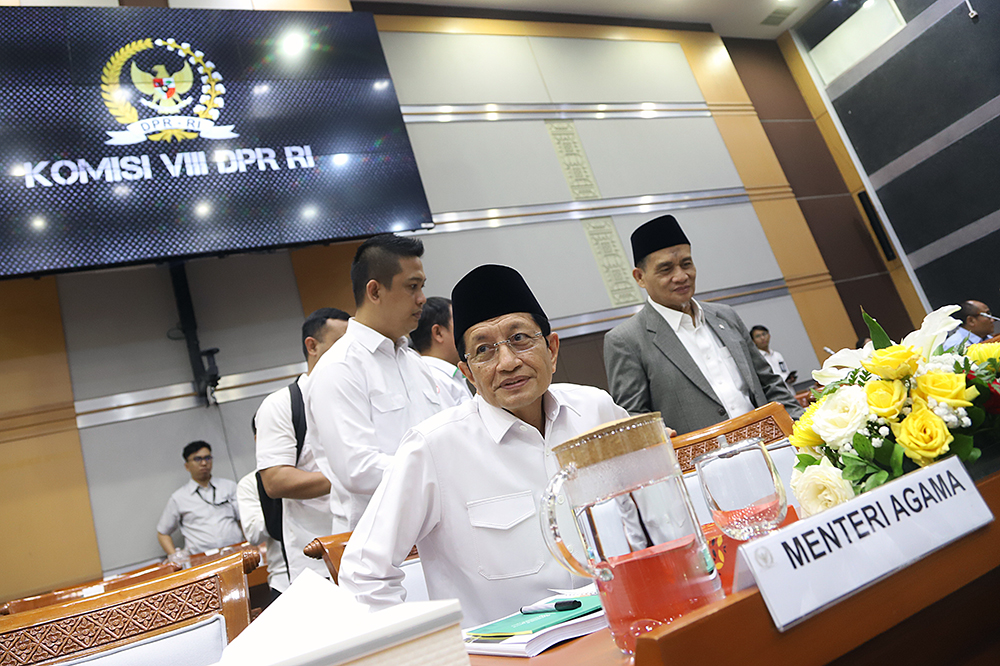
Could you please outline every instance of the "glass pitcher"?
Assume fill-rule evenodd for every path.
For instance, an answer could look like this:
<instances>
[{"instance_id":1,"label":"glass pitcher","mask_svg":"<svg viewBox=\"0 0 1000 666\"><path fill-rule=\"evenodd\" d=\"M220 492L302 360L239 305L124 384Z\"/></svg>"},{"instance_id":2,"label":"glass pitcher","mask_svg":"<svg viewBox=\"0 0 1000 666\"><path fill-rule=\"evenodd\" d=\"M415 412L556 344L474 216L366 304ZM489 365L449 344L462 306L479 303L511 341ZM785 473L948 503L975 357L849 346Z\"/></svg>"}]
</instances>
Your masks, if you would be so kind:
<instances>
[{"instance_id":1,"label":"glass pitcher","mask_svg":"<svg viewBox=\"0 0 1000 666\"><path fill-rule=\"evenodd\" d=\"M552 477L542 498L542 530L549 550L564 567L576 574L595 579L616 645L625 653L633 654L637 637L694 609L724 598L720 578L694 514L674 451L658 411L612 422L553 448L562 469ZM557 519L557 508L568 500L575 519L573 533ZM582 563L574 556L570 545L580 539L587 555Z\"/></svg>"}]
</instances>

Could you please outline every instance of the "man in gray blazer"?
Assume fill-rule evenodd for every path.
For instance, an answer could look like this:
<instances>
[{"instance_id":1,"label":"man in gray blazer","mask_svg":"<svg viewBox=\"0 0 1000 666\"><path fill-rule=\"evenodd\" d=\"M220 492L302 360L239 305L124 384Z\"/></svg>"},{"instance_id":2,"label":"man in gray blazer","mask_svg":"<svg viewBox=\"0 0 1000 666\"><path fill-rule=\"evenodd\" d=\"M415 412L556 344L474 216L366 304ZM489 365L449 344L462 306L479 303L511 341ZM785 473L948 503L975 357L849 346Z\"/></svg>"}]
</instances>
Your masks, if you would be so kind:
<instances>
[{"instance_id":1,"label":"man in gray blazer","mask_svg":"<svg viewBox=\"0 0 1000 666\"><path fill-rule=\"evenodd\" d=\"M785 383L772 370L756 348L742 320L730 306L697 302L694 298L696 273L689 241L674 217L666 214L640 226L630 237L635 263L633 276L649 297L643 310L607 333L604 345L605 364L611 393L617 403L633 414L660 411L664 420L681 434L707 427L774 401L783 404L794 419L803 412Z\"/></svg>"}]
</instances>

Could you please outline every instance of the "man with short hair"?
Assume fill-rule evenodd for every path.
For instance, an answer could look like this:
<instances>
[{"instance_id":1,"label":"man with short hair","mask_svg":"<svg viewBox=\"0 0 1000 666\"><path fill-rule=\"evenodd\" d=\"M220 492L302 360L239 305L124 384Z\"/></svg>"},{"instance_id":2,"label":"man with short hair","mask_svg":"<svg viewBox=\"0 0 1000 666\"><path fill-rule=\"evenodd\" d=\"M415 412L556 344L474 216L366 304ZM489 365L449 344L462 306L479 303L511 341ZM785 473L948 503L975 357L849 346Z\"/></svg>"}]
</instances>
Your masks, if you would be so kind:
<instances>
[{"instance_id":1,"label":"man with short hair","mask_svg":"<svg viewBox=\"0 0 1000 666\"><path fill-rule=\"evenodd\" d=\"M382 234L365 241L357 250L351 268L352 285L357 306L356 315L349 320L345 335L319 360L311 376L306 396L308 422L324 451L331 471L332 534L349 531L356 525L407 429L452 404L450 397L441 393L427 366L409 346L407 336L417 325L425 299L423 292L425 277L422 264L423 245L419 239Z\"/></svg>"},{"instance_id":2,"label":"man with short hair","mask_svg":"<svg viewBox=\"0 0 1000 666\"><path fill-rule=\"evenodd\" d=\"M793 371L790 372L782 354L775 350L770 350L770 341L771 337L768 329L762 325L755 325L750 330L751 337L755 345L761 354L768 363L774 373L778 375L788 384L794 384L797 377L797 373Z\"/></svg>"},{"instance_id":3,"label":"man with short hair","mask_svg":"<svg viewBox=\"0 0 1000 666\"><path fill-rule=\"evenodd\" d=\"M237 485L232 481L222 478L212 479L213 458L211 446L206 442L198 440L185 445L182 454L185 468L191 476L190 480L171 495L157 525L157 539L168 556L177 550L170 536L178 527L184 539L184 549L189 553L197 553L242 542L244 538L240 525L236 496Z\"/></svg>"},{"instance_id":4,"label":"man with short hair","mask_svg":"<svg viewBox=\"0 0 1000 666\"><path fill-rule=\"evenodd\" d=\"M453 331L453 317L450 299L439 297L429 297L424 305L420 320L417 327L410 335L412 345L430 367L442 390L450 394L454 403L459 404L473 397L462 374L457 366L460 361L456 347Z\"/></svg>"},{"instance_id":5,"label":"man with short hair","mask_svg":"<svg viewBox=\"0 0 1000 666\"><path fill-rule=\"evenodd\" d=\"M952 349L963 343L967 346L981 342L993 335L995 318L991 314L989 306L982 302L974 300L969 300L961 303L961 309L958 314L962 322L948 337L943 344L943 349Z\"/></svg>"},{"instance_id":6,"label":"man with short hair","mask_svg":"<svg viewBox=\"0 0 1000 666\"><path fill-rule=\"evenodd\" d=\"M730 306L699 302L694 299L696 271L690 243L673 215L664 215L639 226L631 236L634 263L633 278L647 292L647 303L640 312L605 334L605 363L610 389L615 401L633 414L660 411L663 419L681 434L701 429L748 412L772 401L780 402L794 419L803 412L782 378L776 375L758 352L742 320Z\"/></svg>"},{"instance_id":7,"label":"man with short hair","mask_svg":"<svg viewBox=\"0 0 1000 666\"><path fill-rule=\"evenodd\" d=\"M329 573L324 563L305 556L302 550L315 537L328 535L332 518L330 511L330 482L324 472L326 467L325 454L307 428L305 440L300 454L293 419L293 399L302 400L309 377L319 360L346 331L350 314L335 308L321 308L310 314L303 323L301 331L302 350L307 362L307 372L295 379L300 393L293 397L291 386L287 386L267 396L261 404L254 418L256 429L256 462L264 488L270 498L282 499L282 539L288 562L288 583L292 581L307 567L328 578Z\"/></svg>"},{"instance_id":8,"label":"man with short hair","mask_svg":"<svg viewBox=\"0 0 1000 666\"><path fill-rule=\"evenodd\" d=\"M404 601L401 565L415 543L418 548L430 599L459 598L463 612L463 625L478 624L516 611L519 607L550 595L549 588L574 588L584 582L562 568L548 552L539 529L538 512L547 482L559 467L551 448L588 430L628 415L606 392L592 387L551 383L559 352L559 339L527 284L513 268L488 264L472 270L453 289L454 334L463 373L478 391L475 398L426 420L409 430L348 544L340 565L339 584L374 610Z\"/></svg>"}]
</instances>

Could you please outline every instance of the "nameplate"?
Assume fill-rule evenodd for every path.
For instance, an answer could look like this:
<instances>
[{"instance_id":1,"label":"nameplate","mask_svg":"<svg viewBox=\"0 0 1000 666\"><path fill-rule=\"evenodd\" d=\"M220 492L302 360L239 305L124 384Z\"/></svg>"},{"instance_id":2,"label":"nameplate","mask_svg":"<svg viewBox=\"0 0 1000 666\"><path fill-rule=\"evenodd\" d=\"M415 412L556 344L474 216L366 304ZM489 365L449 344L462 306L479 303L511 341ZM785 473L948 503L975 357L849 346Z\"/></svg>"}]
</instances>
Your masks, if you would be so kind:
<instances>
[{"instance_id":1,"label":"nameplate","mask_svg":"<svg viewBox=\"0 0 1000 666\"><path fill-rule=\"evenodd\" d=\"M943 461L913 472L842 504L739 547L733 590L737 591L752 586L755 580L778 631L782 631L903 567L992 521L993 516L959 459L953 456Z\"/></svg>"}]
</instances>

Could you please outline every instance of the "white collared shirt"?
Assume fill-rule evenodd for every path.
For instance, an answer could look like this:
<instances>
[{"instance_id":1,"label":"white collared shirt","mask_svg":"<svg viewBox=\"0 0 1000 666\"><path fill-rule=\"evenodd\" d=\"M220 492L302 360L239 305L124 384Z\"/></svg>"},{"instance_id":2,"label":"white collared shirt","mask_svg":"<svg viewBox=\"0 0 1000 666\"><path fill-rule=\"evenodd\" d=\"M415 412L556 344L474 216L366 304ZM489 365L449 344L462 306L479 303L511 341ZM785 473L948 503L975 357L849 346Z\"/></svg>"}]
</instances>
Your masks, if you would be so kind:
<instances>
[{"instance_id":1,"label":"white collared shirt","mask_svg":"<svg viewBox=\"0 0 1000 666\"><path fill-rule=\"evenodd\" d=\"M283 593L290 585L287 564L282 553L281 544L270 537L266 528L258 491L256 472L250 472L237 483L237 501L240 513L241 523L247 541L253 545L266 544L266 562L268 574L268 587Z\"/></svg>"},{"instance_id":2,"label":"white collared shirt","mask_svg":"<svg viewBox=\"0 0 1000 666\"><path fill-rule=\"evenodd\" d=\"M486 403L480 396L411 428L347 546L341 564L339 583L374 611L403 601L401 564L415 543L418 548L430 599L459 598L463 612L463 627L482 623L516 611L521 606L551 595L549 588L577 588L587 581L564 570L547 550L541 534L538 515L542 492L559 467L551 448L594 427L628 415L601 389L565 384L553 384L544 397L545 436L510 413ZM574 556L583 559L583 553L577 548Z\"/></svg>"},{"instance_id":3,"label":"white collared shirt","mask_svg":"<svg viewBox=\"0 0 1000 666\"><path fill-rule=\"evenodd\" d=\"M456 405L471 399L473 396L463 375L458 367L446 361L433 356L423 355L422 360L431 368L433 376L437 379L438 384L442 391L449 394Z\"/></svg>"},{"instance_id":4,"label":"white collared shirt","mask_svg":"<svg viewBox=\"0 0 1000 666\"><path fill-rule=\"evenodd\" d=\"M236 496L237 485L232 481L222 478L211 478L207 488L202 488L198 483L191 479L171 495L157 525L157 533L168 535L179 527L184 540L184 549L189 553L197 553L242 542L244 538L240 524Z\"/></svg>"},{"instance_id":5,"label":"white collared shirt","mask_svg":"<svg viewBox=\"0 0 1000 666\"><path fill-rule=\"evenodd\" d=\"M977 335L970 330L960 326L947 337L942 346L946 350L951 349L964 342L967 345L978 344L984 339Z\"/></svg>"},{"instance_id":6,"label":"white collared shirt","mask_svg":"<svg viewBox=\"0 0 1000 666\"><path fill-rule=\"evenodd\" d=\"M649 298L648 302L664 319L676 334L726 409L729 419L753 411L754 407L750 399L748 388L730 352L705 322L703 310L695 300L691 301L694 315L694 319L686 314L660 305Z\"/></svg>"},{"instance_id":7,"label":"white collared shirt","mask_svg":"<svg viewBox=\"0 0 1000 666\"><path fill-rule=\"evenodd\" d=\"M766 351L762 351L758 349L763 357L769 364L771 367L773 372L778 375L785 381L790 373L783 357L779 352L772 350Z\"/></svg>"},{"instance_id":8,"label":"white collared shirt","mask_svg":"<svg viewBox=\"0 0 1000 666\"><path fill-rule=\"evenodd\" d=\"M256 465L259 470L286 465L308 472L328 473L324 455L315 438L310 437L307 423L307 434L301 455L296 463L297 443L292 418L290 389L286 386L267 396L261 404L254 418L257 430L256 443ZM307 557L302 550L314 538L330 534L332 515L330 509L330 494L303 500L286 498L282 500L284 545L288 558L288 570L292 581L305 569L310 568L325 577L331 576L324 562ZM297 380L304 397L307 390L308 376L303 374Z\"/></svg>"},{"instance_id":9,"label":"white collared shirt","mask_svg":"<svg viewBox=\"0 0 1000 666\"><path fill-rule=\"evenodd\" d=\"M405 336L395 342L351 317L346 332L321 358L311 373L305 394L309 430L319 440L331 474L331 509L333 534L352 530L361 516L402 438L408 429L452 404L450 396L441 393L427 366L409 346Z\"/></svg>"}]
</instances>

